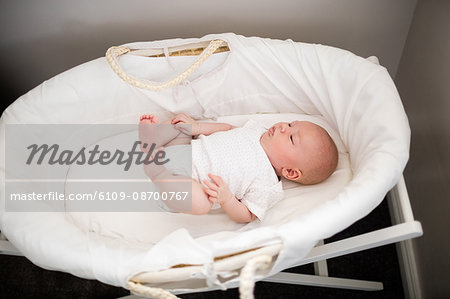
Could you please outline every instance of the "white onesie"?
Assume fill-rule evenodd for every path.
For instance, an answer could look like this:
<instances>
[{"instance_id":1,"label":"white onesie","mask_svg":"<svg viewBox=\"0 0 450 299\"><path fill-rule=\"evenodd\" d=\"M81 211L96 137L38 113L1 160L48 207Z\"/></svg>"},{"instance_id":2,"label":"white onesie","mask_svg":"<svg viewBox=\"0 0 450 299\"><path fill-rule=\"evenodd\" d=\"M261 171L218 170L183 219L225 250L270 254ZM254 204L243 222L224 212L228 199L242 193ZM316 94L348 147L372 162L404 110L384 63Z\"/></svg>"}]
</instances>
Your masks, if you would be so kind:
<instances>
[{"instance_id":1,"label":"white onesie","mask_svg":"<svg viewBox=\"0 0 450 299\"><path fill-rule=\"evenodd\" d=\"M283 193L282 184L279 180L272 166L259 141L263 133L267 131L262 125L250 119L243 127L221 132L217 132L208 136L201 135L195 140L191 140L192 150L192 178L197 179L201 184L203 179L209 179L208 173L220 176L227 184L231 192L256 216L262 221L266 211L277 202L283 198Z\"/></svg>"}]
</instances>

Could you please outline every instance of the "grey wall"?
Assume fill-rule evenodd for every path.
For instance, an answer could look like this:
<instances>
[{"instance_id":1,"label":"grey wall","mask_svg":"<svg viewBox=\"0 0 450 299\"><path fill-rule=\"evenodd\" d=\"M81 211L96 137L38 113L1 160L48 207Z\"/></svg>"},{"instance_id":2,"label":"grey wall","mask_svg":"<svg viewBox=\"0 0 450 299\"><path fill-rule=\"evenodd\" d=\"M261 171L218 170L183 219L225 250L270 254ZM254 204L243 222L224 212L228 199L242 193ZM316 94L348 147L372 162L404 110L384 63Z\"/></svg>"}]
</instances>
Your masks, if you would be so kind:
<instances>
[{"instance_id":1,"label":"grey wall","mask_svg":"<svg viewBox=\"0 0 450 299\"><path fill-rule=\"evenodd\" d=\"M326 44L347 49L361 56L377 55L392 75L396 72L414 9L416 0L315 0L280 0L276 1L246 0L207 1L203 0L152 0L79 0L43 0L37 1L15 0L0 0L0 45L2 93L15 98L43 81L73 66L104 55L105 51L109 46L134 41L143 41L179 37L199 37L209 33L233 32L249 36L253 35L258 36Z\"/></svg>"},{"instance_id":2,"label":"grey wall","mask_svg":"<svg viewBox=\"0 0 450 299\"><path fill-rule=\"evenodd\" d=\"M396 78L396 82L408 115L412 132L411 156L406 170L405 177L415 215L418 220L422 222L424 235L415 241L421 277L424 298L450 298L450 112L450 1L445 0L437 1L425 1L419 0Z\"/></svg>"}]
</instances>

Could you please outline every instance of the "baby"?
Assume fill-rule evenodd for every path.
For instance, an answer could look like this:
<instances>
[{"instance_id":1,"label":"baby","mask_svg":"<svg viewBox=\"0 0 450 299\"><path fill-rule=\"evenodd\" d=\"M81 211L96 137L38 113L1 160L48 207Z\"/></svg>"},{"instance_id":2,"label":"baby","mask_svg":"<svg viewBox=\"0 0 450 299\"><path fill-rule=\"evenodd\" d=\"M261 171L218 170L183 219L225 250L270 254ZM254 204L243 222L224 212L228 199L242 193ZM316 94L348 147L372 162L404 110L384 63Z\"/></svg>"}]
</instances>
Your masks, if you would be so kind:
<instances>
[{"instance_id":1,"label":"baby","mask_svg":"<svg viewBox=\"0 0 450 299\"><path fill-rule=\"evenodd\" d=\"M172 181L187 182L192 183L192 207L191 214L205 214L217 207L221 207L232 220L243 223L252 221L257 218L262 220L266 211L283 197L283 191L279 176L306 185L319 183L329 177L337 167L338 155L336 146L331 138L323 128L310 122L296 121L289 123L281 122L274 125L268 130L253 120L248 121L243 127L238 128L226 123L205 123L196 121L186 114L180 114L162 123L173 125L160 126L157 133L149 125L158 123L157 117L152 115L143 115L140 120L139 133L143 152L149 151L146 145L153 144L158 147L191 143L192 157L192 178L169 172L163 165L149 164L144 166L145 173L156 183ZM191 136L199 137L191 141ZM176 206L169 207L177 209Z\"/></svg>"}]
</instances>

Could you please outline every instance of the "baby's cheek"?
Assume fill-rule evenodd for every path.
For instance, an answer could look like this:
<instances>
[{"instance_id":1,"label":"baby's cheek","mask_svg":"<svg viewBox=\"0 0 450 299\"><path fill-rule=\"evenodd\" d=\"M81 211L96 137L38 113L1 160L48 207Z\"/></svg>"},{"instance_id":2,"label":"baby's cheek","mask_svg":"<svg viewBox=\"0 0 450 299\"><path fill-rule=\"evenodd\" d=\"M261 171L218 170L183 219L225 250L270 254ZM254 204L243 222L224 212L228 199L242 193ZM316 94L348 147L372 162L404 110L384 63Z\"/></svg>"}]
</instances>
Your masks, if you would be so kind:
<instances>
[{"instance_id":1,"label":"baby's cheek","mask_svg":"<svg viewBox=\"0 0 450 299\"><path fill-rule=\"evenodd\" d=\"M279 142L275 144L275 150L276 154L278 154L280 156L284 156L286 153L286 146L280 142Z\"/></svg>"}]
</instances>

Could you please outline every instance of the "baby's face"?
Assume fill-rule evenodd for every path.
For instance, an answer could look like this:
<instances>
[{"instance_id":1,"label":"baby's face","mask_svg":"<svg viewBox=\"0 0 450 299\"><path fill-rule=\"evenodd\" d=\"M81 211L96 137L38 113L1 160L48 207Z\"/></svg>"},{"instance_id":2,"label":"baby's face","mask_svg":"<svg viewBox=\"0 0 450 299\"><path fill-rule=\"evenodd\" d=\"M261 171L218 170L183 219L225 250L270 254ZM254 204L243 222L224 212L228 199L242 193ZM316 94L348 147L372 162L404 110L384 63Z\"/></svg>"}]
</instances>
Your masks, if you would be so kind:
<instances>
[{"instance_id":1,"label":"baby's face","mask_svg":"<svg viewBox=\"0 0 450 299\"><path fill-rule=\"evenodd\" d=\"M310 163L308 158L317 150L317 143L316 141L320 134L323 134L320 127L312 123L303 121L296 121L289 123L283 122L277 123L270 128L267 132L262 135L260 142L277 174L280 175L283 168L292 168L301 170L309 167L308 163Z\"/></svg>"}]
</instances>

